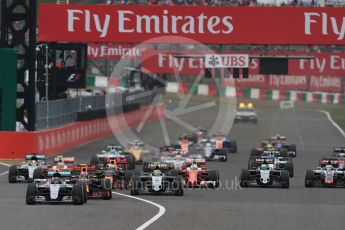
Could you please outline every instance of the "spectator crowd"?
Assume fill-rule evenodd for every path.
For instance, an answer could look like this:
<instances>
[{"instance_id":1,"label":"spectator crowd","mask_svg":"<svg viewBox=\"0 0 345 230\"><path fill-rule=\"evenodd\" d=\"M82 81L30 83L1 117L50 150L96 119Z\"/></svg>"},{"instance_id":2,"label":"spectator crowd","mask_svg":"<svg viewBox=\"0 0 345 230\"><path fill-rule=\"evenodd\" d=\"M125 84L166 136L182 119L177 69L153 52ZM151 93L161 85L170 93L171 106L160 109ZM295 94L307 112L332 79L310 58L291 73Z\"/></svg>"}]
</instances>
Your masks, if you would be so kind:
<instances>
[{"instance_id":1,"label":"spectator crowd","mask_svg":"<svg viewBox=\"0 0 345 230\"><path fill-rule=\"evenodd\" d=\"M195 5L218 6L336 6L345 6L345 0L106 0L106 4L115 4L113 5L122 4L141 4L145 5L149 4L150 5Z\"/></svg>"}]
</instances>

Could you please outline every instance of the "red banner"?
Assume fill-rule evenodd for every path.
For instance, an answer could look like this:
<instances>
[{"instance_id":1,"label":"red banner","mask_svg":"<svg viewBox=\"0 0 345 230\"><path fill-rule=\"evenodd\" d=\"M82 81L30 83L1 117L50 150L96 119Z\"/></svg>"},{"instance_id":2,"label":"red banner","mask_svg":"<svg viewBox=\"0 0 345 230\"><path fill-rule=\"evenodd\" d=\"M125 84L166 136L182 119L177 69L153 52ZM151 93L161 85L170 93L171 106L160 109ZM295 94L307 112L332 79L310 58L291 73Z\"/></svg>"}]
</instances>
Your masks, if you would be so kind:
<instances>
[{"instance_id":1,"label":"red banner","mask_svg":"<svg viewBox=\"0 0 345 230\"><path fill-rule=\"evenodd\" d=\"M272 75L268 76L265 76L268 78L268 82L267 87L269 89L290 90L308 90L308 77L306 76L299 76L281 75Z\"/></svg>"},{"instance_id":2,"label":"red banner","mask_svg":"<svg viewBox=\"0 0 345 230\"><path fill-rule=\"evenodd\" d=\"M254 88L260 88L264 89L267 88L267 84L268 80L267 76L261 75L251 75L250 77L246 79L242 78L232 79L233 78L223 80L223 86L228 86L233 87L234 85L237 87L241 88L245 87Z\"/></svg>"},{"instance_id":3,"label":"red banner","mask_svg":"<svg viewBox=\"0 0 345 230\"><path fill-rule=\"evenodd\" d=\"M146 47L129 45L127 44L88 44L88 58L91 59L112 59L116 60L121 59L135 59L140 58L142 57L142 53L147 49Z\"/></svg>"},{"instance_id":4,"label":"red banner","mask_svg":"<svg viewBox=\"0 0 345 230\"><path fill-rule=\"evenodd\" d=\"M345 76L345 52L319 52L317 53L310 53L309 55L314 57L314 59L289 59L289 67L288 71L290 75L307 75L340 76ZM269 52L268 55L280 55L285 56L289 55L298 56L305 56L308 54L305 52ZM259 59L253 59L251 64L250 73L253 74L259 74Z\"/></svg>"},{"instance_id":5,"label":"red banner","mask_svg":"<svg viewBox=\"0 0 345 230\"><path fill-rule=\"evenodd\" d=\"M344 45L345 41L345 10L341 7L330 8L324 7L320 8L316 7L220 7L194 6L152 6L126 5L114 6L108 5L40 4L38 21L39 27L39 41L97 42L141 42L158 37L162 38L150 42L157 43L160 39L160 43L181 43L181 37L192 39L198 42L212 44L307 44ZM160 36L174 36L164 38Z\"/></svg>"},{"instance_id":6,"label":"red banner","mask_svg":"<svg viewBox=\"0 0 345 230\"><path fill-rule=\"evenodd\" d=\"M238 79L223 79L223 86L235 86L239 88L255 88L277 90L290 90L313 91L339 93L343 92L343 77L339 76L308 76L302 75L298 76L290 75L272 75L268 76L260 75L252 75L247 79L240 78Z\"/></svg>"},{"instance_id":7,"label":"red banner","mask_svg":"<svg viewBox=\"0 0 345 230\"><path fill-rule=\"evenodd\" d=\"M204 73L204 63L203 58L193 57L176 57L177 52L171 51L159 51L149 50L145 52L142 58L141 66L144 71L148 71L154 73L160 74L161 73L184 74L191 74L196 75ZM196 52L188 52L188 55L192 55L196 54ZM184 52L180 52L180 54L184 54Z\"/></svg>"},{"instance_id":8,"label":"red banner","mask_svg":"<svg viewBox=\"0 0 345 230\"><path fill-rule=\"evenodd\" d=\"M176 55L177 51L153 51L151 50L144 53L142 60L142 67L154 73L191 74L199 74L204 68L204 59L199 57L193 57L193 55L202 54L201 52L197 53L193 51L188 52L186 51L180 51L179 54L183 54L190 55L190 57L177 57ZM289 59L289 75L312 75L335 76L345 76L345 52L321 52L319 53L310 53L309 55L314 57L314 59ZM259 59L251 59L249 74L259 74ZM280 55L285 56L289 55L298 56L305 56L308 54L304 52L270 52L266 55ZM249 52L240 52L251 55L255 55L259 53ZM231 54L237 54L235 52Z\"/></svg>"},{"instance_id":9,"label":"red banner","mask_svg":"<svg viewBox=\"0 0 345 230\"><path fill-rule=\"evenodd\" d=\"M310 79L310 85L309 90L312 91L331 92L337 92L341 93L343 88L343 84L342 77L333 77L315 76L311 76Z\"/></svg>"}]
</instances>

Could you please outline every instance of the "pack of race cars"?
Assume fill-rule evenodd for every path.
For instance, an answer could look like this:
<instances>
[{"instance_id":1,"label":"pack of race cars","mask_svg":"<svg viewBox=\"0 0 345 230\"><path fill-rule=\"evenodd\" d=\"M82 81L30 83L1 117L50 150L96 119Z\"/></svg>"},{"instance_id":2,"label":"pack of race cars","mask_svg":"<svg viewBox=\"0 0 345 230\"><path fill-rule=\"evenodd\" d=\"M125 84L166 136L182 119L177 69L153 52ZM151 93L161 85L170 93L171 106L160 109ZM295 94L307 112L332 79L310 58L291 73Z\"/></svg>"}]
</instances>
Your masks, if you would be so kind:
<instances>
[{"instance_id":1,"label":"pack of race cars","mask_svg":"<svg viewBox=\"0 0 345 230\"><path fill-rule=\"evenodd\" d=\"M277 135L263 141L260 146L251 150L250 156L248 164L248 169L243 169L240 176L240 184L242 187L255 186L266 187L277 186L283 188L289 188L289 183L290 178L294 176L294 172L293 159L297 155L296 146L292 144L288 144L286 137Z\"/></svg>"},{"instance_id":2,"label":"pack of race cars","mask_svg":"<svg viewBox=\"0 0 345 230\"><path fill-rule=\"evenodd\" d=\"M240 177L240 185L243 187L255 186L264 187L273 187L289 188L289 181L294 175L294 169L293 160L297 155L296 145L287 143L287 139L281 135L276 135L262 142L260 146L252 149L248 164L248 169L242 169ZM306 170L305 179L305 187L345 187L345 147L335 147L333 153L333 155L321 158L317 168L312 170L308 169Z\"/></svg>"},{"instance_id":3,"label":"pack of race cars","mask_svg":"<svg viewBox=\"0 0 345 230\"><path fill-rule=\"evenodd\" d=\"M86 204L88 199L95 198L106 200L112 199L112 189L129 189L131 195L150 194L170 194L182 197L185 188L218 188L220 183L218 170L208 169L206 161L212 161L227 162L230 153L237 152L237 142L218 134L211 137L206 137L206 130L200 129L190 135L183 134L179 137L174 145L161 147L158 154L154 155L146 148L143 142L136 140L129 143L127 148L120 145L108 145L99 153L91 156L89 163L76 164L74 157L55 156L52 165L48 165L44 155L34 154L27 155L24 162L20 165L14 165L9 168L8 179L9 183L28 182L26 197L26 204L49 203L72 203L78 205ZM294 175L294 169L293 160L297 155L296 145L288 143L285 136L276 135L263 141L260 146L252 149L248 163L248 168L241 171L240 180L240 186L245 187L253 186L289 188L290 180ZM345 187L345 147L334 148L333 155L320 159L317 169L306 171L305 180L305 187ZM139 172L138 167L142 167L142 172Z\"/></svg>"},{"instance_id":4,"label":"pack of race cars","mask_svg":"<svg viewBox=\"0 0 345 230\"><path fill-rule=\"evenodd\" d=\"M10 183L27 182L26 203L31 205L39 203L69 203L81 205L91 198L97 198L107 200L111 199L113 189L129 189L131 195L148 194L169 194L180 196L184 195L184 188L218 188L220 183L218 170L207 169L206 161L214 161L227 162L229 153L237 152L237 141L230 140L223 135L216 134L211 137L206 137L206 132L201 129L189 135L183 134L178 139L174 145L161 147L159 153L153 156L141 141L135 140L129 143L127 148L120 145L108 145L99 153L90 157L90 163L76 164L74 157L65 157L61 155L55 156L52 165L47 164L46 156L37 154L29 154L21 165L14 165L10 167L8 180ZM142 166L142 173L137 169Z\"/></svg>"}]
</instances>

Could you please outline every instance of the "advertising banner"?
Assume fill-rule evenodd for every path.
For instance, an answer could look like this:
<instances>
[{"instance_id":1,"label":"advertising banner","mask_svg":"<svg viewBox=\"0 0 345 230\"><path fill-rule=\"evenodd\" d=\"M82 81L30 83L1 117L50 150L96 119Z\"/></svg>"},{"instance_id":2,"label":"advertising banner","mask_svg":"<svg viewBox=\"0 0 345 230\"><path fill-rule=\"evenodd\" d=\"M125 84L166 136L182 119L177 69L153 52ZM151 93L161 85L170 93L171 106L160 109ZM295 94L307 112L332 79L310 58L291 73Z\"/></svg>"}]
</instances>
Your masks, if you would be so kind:
<instances>
[{"instance_id":1,"label":"advertising banner","mask_svg":"<svg viewBox=\"0 0 345 230\"><path fill-rule=\"evenodd\" d=\"M38 17L39 33L39 41L51 42L55 41L76 42L115 42L138 43L159 37L166 43L181 43L181 37L186 38L205 44L295 44L318 45L344 45L345 37L345 10L341 7L330 8L326 7L237 7L179 6L168 6L164 5L156 6L120 5L116 6L108 5L49 4L40 4Z\"/></svg>"}]
</instances>

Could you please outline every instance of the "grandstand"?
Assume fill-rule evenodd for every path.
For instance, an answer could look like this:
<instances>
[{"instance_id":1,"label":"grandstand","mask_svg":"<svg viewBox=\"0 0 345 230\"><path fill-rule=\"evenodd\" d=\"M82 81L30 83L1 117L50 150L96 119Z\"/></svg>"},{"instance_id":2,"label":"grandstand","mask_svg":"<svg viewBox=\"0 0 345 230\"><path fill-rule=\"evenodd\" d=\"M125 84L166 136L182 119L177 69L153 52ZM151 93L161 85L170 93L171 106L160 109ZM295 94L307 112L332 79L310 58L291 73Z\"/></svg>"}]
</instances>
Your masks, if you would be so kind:
<instances>
[{"instance_id":1,"label":"grandstand","mask_svg":"<svg viewBox=\"0 0 345 230\"><path fill-rule=\"evenodd\" d=\"M221 6L280 6L336 6L334 7L341 6L345 6L345 0L107 0L103 3L110 4L151 4L158 5L162 4L175 5L200 5ZM99 1L100 3L103 1Z\"/></svg>"}]
</instances>

